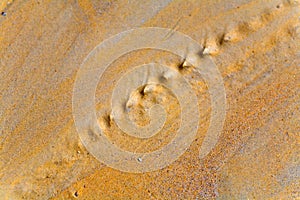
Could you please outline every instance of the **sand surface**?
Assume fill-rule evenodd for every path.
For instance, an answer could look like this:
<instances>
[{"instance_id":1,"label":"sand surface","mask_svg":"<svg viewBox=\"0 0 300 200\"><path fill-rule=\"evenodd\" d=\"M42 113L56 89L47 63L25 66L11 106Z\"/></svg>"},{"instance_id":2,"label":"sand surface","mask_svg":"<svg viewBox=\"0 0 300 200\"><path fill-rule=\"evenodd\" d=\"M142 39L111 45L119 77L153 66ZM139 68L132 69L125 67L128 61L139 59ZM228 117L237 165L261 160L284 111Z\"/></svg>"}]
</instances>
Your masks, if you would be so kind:
<instances>
[{"instance_id":1,"label":"sand surface","mask_svg":"<svg viewBox=\"0 0 300 200\"><path fill-rule=\"evenodd\" d=\"M0 4L0 11L7 13L0 16L0 199L300 199L300 36L300 2L296 0L226 0L220 1L202 0L170 1L127 0L113 1L81 0L76 1L2 0ZM225 121L216 145L204 158L199 159L199 150L209 129L212 103L209 93L209 87L201 76L193 71L193 66L182 67L183 59L167 51L152 49L146 49L131 52L121 57L109 66L99 81L95 94L96 103L95 108L99 124L105 134L114 144L127 151L140 153L153 151L161 148L172 140L180 126L180 104L172 92L161 86L155 86L155 92L148 94L140 93L144 88L137 88L137 92L132 94L135 101L129 113L131 119L140 126L148 125L151 120L143 108L158 102L164 107L167 115L164 129L156 135L147 140L127 135L119 129L114 119L110 117L113 91L118 81L135 66L151 62L161 63L170 67L188 80L198 103L199 119L196 137L183 155L174 162L163 169L142 173L127 173L110 167L93 156L80 140L73 117L72 103L73 91L77 73L81 65L90 52L105 39L124 31L141 27L158 27L167 28L184 33L203 46L202 56L210 57L220 72L226 93L226 114ZM139 37L134 41L139 43Z\"/></svg>"}]
</instances>

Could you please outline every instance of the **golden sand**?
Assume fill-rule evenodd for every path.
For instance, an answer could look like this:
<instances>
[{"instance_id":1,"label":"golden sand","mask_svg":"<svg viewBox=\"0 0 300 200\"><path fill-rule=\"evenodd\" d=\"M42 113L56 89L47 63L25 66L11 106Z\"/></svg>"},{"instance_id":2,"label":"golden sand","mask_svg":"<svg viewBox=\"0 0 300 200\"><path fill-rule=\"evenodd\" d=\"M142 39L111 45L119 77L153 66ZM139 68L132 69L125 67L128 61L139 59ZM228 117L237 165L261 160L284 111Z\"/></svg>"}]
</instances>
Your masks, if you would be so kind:
<instances>
[{"instance_id":1,"label":"golden sand","mask_svg":"<svg viewBox=\"0 0 300 200\"><path fill-rule=\"evenodd\" d=\"M0 187L0 199L183 199L300 199L299 155L300 103L300 4L298 0L235 0L213 1L208 0L168 1L126 0L120 1L98 1L94 0L60 1L17 0L0 2L0 11L6 12L6 16L0 16ZM187 69L179 72L188 77L198 99L200 116L199 127L196 138L187 151L176 161L164 169L145 173L127 173L108 167L91 155L81 143L72 117L72 94L77 71L86 56L103 40L120 32L137 27L160 27L169 28L186 34L205 47L204 54L211 57L220 71L225 85L227 106L225 123L216 147L203 159L199 159L199 149L207 131L211 109L208 91L204 80ZM134 66L152 61L165 62L175 69L181 62L180 58L166 52L155 50L142 50L129 53L112 64L104 74L99 84L95 95L98 103L96 107L100 125L105 128L107 136L119 146L129 151L147 152L160 148L171 140L179 126L178 113L179 105L177 100L163 88L159 91L169 115L166 122L169 126L168 130L146 141L126 135L119 130L113 120L109 118L111 96L115 83L123 74ZM131 116L139 125L149 124L149 117L137 106ZM145 103L153 101L150 95Z\"/></svg>"}]
</instances>

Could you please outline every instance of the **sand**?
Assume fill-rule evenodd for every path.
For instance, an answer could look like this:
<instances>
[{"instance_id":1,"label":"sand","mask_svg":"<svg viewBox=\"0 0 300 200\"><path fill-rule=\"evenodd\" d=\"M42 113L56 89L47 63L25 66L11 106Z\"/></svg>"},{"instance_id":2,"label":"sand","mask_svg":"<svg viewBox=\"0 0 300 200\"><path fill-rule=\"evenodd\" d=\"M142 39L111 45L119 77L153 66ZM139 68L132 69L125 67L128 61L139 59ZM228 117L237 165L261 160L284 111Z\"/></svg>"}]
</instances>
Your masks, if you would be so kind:
<instances>
[{"instance_id":1,"label":"sand","mask_svg":"<svg viewBox=\"0 0 300 200\"><path fill-rule=\"evenodd\" d=\"M112 1L81 0L77 1L60 1L16 0L0 2L0 11L7 14L0 16L0 180L0 199L296 199L300 198L299 146L300 114L300 2L296 0L251 1L247 0L201 1L194 0L182 1L148 1L144 0ZM161 27L184 33L203 46L201 56L212 59L220 73L226 93L226 118L215 147L203 158L199 159L199 151L209 128L212 104L209 92L210 87L202 76L187 62L183 68L183 59L169 52L155 49L147 49L130 52L112 63L102 76L95 93L97 119L106 136L117 146L127 151L138 153L152 152L171 142L180 126L180 104L174 93L161 86L144 91L143 86L131 94L135 99L129 114L131 119L140 126L148 125L151 119L144 109L158 102L164 107L167 115L164 128L156 135L146 140L125 134L118 126L111 113L111 104L113 91L118 81L136 66L151 62L161 63L169 67L188 81L197 99L199 115L198 128L195 136L188 148L178 159L165 167L151 172L136 173L124 172L109 166L95 157L80 139L74 120L72 104L74 86L80 66L92 50L104 40L120 32L141 27ZM146 161L139 157L138 162ZM134 42L139 43L139 38Z\"/></svg>"}]
</instances>

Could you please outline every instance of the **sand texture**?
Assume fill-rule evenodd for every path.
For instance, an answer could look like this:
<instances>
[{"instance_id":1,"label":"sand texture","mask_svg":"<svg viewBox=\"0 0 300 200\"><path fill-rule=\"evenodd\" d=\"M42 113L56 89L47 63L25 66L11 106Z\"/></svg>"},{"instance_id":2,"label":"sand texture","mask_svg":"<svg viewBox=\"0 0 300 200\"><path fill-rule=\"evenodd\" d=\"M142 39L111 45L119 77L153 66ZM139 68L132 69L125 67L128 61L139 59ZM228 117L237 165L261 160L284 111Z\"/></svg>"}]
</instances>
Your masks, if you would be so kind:
<instances>
[{"instance_id":1,"label":"sand texture","mask_svg":"<svg viewBox=\"0 0 300 200\"><path fill-rule=\"evenodd\" d=\"M154 1L146 0L118 0L114 1L80 0L76 1L66 0L0 0L0 101L0 199L102 199L246 199L300 199L300 8L300 0L169 0ZM161 169L140 173L127 173L111 167L97 159L81 141L74 120L72 102L75 82L81 65L90 52L104 40L123 31L142 27L157 27L166 28L186 34L202 46L200 59L210 58L220 73L226 93L225 120L214 148L205 147L209 153L199 158L199 151L209 129L213 102L209 92L211 87L192 65L173 53L157 49L144 49L130 52L113 62L104 72L95 91L95 107L98 123L106 136L115 145L127 151L137 153L152 152L165 146L174 138L181 125L180 121L182 101L187 101L188 106L187 121L196 124L183 130L188 134L195 130L196 135L187 149L179 158ZM146 110L157 103L163 107L166 115L164 127L158 133L147 139L126 134L118 127L116 118L112 115L112 104L121 97L131 79L124 79L118 87L122 89L113 96L118 81L130 74L135 67L147 63L159 63L171 68L170 73L162 73L165 79L183 76L189 83L192 93L182 93L185 98L179 99L166 87L154 84L144 85L132 92L129 100L123 104L130 119L140 126L148 126L152 120ZM138 44L143 41L137 37L131 41ZM146 73L142 71L131 76L139 77ZM171 31L166 39L172 38L175 34ZM182 86L177 82L169 86L176 87ZM141 136L147 137L148 132L140 132ZM157 123L164 118L160 113ZM147 162L139 157L138 162ZM108 152L99 151L100 156ZM101 61L94 59L94 65ZM167 162L168 157L159 161ZM108 51L107 56L115 53ZM211 130L218 130L215 125ZM153 77L157 72L152 70ZM198 104L198 109L193 107Z\"/></svg>"}]
</instances>

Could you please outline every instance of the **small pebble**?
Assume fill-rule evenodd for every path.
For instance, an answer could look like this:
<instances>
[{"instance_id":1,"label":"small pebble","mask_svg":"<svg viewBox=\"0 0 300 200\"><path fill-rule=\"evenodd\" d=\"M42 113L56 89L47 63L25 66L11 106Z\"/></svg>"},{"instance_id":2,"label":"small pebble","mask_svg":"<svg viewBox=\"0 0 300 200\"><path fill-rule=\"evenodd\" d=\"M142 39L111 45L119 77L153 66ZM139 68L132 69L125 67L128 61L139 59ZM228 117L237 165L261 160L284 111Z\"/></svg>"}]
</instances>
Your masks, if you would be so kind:
<instances>
[{"instance_id":1,"label":"small pebble","mask_svg":"<svg viewBox=\"0 0 300 200\"><path fill-rule=\"evenodd\" d=\"M74 196L75 197L77 198L78 197L78 193L79 192L75 191Z\"/></svg>"},{"instance_id":2,"label":"small pebble","mask_svg":"<svg viewBox=\"0 0 300 200\"><path fill-rule=\"evenodd\" d=\"M218 48L214 46L207 46L209 47L205 47L202 53L204 55L214 55L218 53Z\"/></svg>"},{"instance_id":3,"label":"small pebble","mask_svg":"<svg viewBox=\"0 0 300 200\"><path fill-rule=\"evenodd\" d=\"M3 16L6 16L8 14L5 12L1 12L2 17Z\"/></svg>"},{"instance_id":4,"label":"small pebble","mask_svg":"<svg viewBox=\"0 0 300 200\"><path fill-rule=\"evenodd\" d=\"M185 60L182 65L184 67L182 68L187 68L193 66Z\"/></svg>"},{"instance_id":5,"label":"small pebble","mask_svg":"<svg viewBox=\"0 0 300 200\"><path fill-rule=\"evenodd\" d=\"M138 158L138 160L137 158L138 162L142 162L142 158Z\"/></svg>"},{"instance_id":6,"label":"small pebble","mask_svg":"<svg viewBox=\"0 0 300 200\"><path fill-rule=\"evenodd\" d=\"M147 84L143 90L143 93L146 94L150 93L154 91L156 87L154 84L148 84L148 86Z\"/></svg>"}]
</instances>

